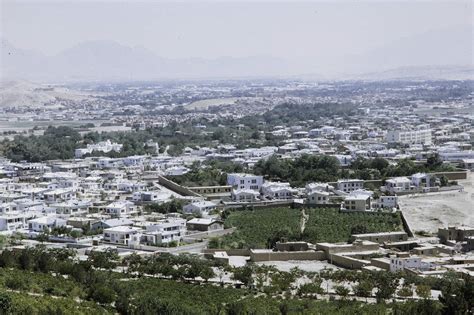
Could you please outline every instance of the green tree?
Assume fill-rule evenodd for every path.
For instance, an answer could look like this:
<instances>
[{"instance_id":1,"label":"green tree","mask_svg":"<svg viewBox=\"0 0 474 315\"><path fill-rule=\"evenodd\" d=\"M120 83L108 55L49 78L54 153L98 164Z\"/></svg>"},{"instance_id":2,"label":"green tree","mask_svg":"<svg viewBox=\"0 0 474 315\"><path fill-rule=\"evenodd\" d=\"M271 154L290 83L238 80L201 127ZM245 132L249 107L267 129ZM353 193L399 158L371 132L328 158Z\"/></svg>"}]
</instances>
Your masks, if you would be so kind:
<instances>
[{"instance_id":1,"label":"green tree","mask_svg":"<svg viewBox=\"0 0 474 315\"><path fill-rule=\"evenodd\" d=\"M420 297L427 299L431 297L431 287L427 285L426 285L421 284L416 287L416 294Z\"/></svg>"},{"instance_id":2,"label":"green tree","mask_svg":"<svg viewBox=\"0 0 474 315\"><path fill-rule=\"evenodd\" d=\"M247 287L249 287L254 284L253 283L253 269L251 266L247 265L242 267L237 267L233 269L233 273L231 278L234 280L239 281Z\"/></svg>"}]
</instances>

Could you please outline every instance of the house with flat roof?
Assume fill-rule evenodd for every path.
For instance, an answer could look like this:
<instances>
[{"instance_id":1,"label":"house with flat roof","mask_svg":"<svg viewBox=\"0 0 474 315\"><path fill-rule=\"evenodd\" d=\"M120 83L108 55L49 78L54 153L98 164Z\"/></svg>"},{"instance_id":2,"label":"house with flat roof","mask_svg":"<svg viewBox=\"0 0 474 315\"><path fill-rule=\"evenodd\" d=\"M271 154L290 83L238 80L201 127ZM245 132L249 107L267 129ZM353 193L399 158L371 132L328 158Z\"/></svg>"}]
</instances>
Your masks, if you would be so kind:
<instances>
[{"instance_id":1,"label":"house with flat roof","mask_svg":"<svg viewBox=\"0 0 474 315\"><path fill-rule=\"evenodd\" d=\"M129 242L132 236L143 231L141 228L134 227L128 226L118 226L110 228L104 229L103 234L103 238L104 242L113 243L124 245L129 245Z\"/></svg>"},{"instance_id":2,"label":"house with flat roof","mask_svg":"<svg viewBox=\"0 0 474 315\"><path fill-rule=\"evenodd\" d=\"M203 231L210 231L221 230L224 228L224 224L222 221L209 218L204 219L202 218L195 218L190 220L186 223L186 225L188 230Z\"/></svg>"},{"instance_id":3,"label":"house with flat roof","mask_svg":"<svg viewBox=\"0 0 474 315\"><path fill-rule=\"evenodd\" d=\"M337 189L346 193L349 193L355 190L363 189L364 180L354 179L342 179L337 181Z\"/></svg>"},{"instance_id":4,"label":"house with flat roof","mask_svg":"<svg viewBox=\"0 0 474 315\"><path fill-rule=\"evenodd\" d=\"M231 174L227 174L227 185L231 186L235 189L248 189L255 190L259 191L263 183L263 176L241 173L229 173Z\"/></svg>"},{"instance_id":5,"label":"house with flat roof","mask_svg":"<svg viewBox=\"0 0 474 315\"><path fill-rule=\"evenodd\" d=\"M235 189L237 190L232 190L232 194L231 197L232 201L239 202L244 202L248 203L257 201L261 194L257 191L249 189Z\"/></svg>"}]
</instances>

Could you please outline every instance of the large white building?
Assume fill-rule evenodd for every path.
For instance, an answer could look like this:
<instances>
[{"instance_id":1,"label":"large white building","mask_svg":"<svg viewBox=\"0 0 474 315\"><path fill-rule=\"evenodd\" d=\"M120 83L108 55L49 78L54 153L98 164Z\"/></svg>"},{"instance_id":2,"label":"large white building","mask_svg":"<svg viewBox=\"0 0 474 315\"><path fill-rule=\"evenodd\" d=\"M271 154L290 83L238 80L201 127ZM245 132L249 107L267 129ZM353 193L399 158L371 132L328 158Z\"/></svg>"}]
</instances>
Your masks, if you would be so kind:
<instances>
[{"instance_id":1,"label":"large white building","mask_svg":"<svg viewBox=\"0 0 474 315\"><path fill-rule=\"evenodd\" d=\"M364 180L354 179L344 179L342 180L338 180L337 185L337 189L344 192L349 193L355 190L358 190L363 189Z\"/></svg>"},{"instance_id":2,"label":"large white building","mask_svg":"<svg viewBox=\"0 0 474 315\"><path fill-rule=\"evenodd\" d=\"M227 175L227 185L231 186L235 189L245 189L260 190L261 187L263 183L263 176L259 176L250 174L240 173L233 173Z\"/></svg>"},{"instance_id":3,"label":"large white building","mask_svg":"<svg viewBox=\"0 0 474 315\"><path fill-rule=\"evenodd\" d=\"M262 184L261 191L262 195L268 198L275 199L292 199L293 197L297 192L297 190L291 187L289 183L285 182L264 182L266 183Z\"/></svg>"},{"instance_id":4,"label":"large white building","mask_svg":"<svg viewBox=\"0 0 474 315\"><path fill-rule=\"evenodd\" d=\"M395 178L388 179L385 181L385 185L381 187L381 190L395 194L396 193L413 191L414 187L412 184L411 180L406 177L397 177Z\"/></svg>"},{"instance_id":5,"label":"large white building","mask_svg":"<svg viewBox=\"0 0 474 315\"><path fill-rule=\"evenodd\" d=\"M431 129L427 128L411 130L391 130L387 132L386 137L386 141L389 143L412 144L423 144L430 145L432 142L432 133Z\"/></svg>"},{"instance_id":6,"label":"large white building","mask_svg":"<svg viewBox=\"0 0 474 315\"><path fill-rule=\"evenodd\" d=\"M91 153L95 151L98 151L106 153L111 151L120 152L123 146L122 144L114 143L113 143L109 140L105 140L107 141L103 141L96 144L88 144L86 148L80 148L75 150L75 156L76 158L80 158L85 155Z\"/></svg>"},{"instance_id":7,"label":"large white building","mask_svg":"<svg viewBox=\"0 0 474 315\"><path fill-rule=\"evenodd\" d=\"M393 272L397 272L402 271L406 268L418 270L426 270L430 269L431 265L430 263L422 261L421 257L416 256L404 257L399 257L393 256L391 257L390 258L390 271Z\"/></svg>"}]
</instances>

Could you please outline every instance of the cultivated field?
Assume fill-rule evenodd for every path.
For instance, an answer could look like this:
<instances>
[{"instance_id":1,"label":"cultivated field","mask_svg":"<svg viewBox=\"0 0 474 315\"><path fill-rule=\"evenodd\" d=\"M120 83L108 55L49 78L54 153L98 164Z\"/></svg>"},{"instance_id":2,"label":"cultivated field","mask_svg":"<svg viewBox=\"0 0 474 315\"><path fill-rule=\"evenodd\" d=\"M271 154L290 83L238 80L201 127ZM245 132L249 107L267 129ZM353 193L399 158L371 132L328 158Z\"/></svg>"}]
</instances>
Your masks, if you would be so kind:
<instances>
[{"instance_id":1,"label":"cultivated field","mask_svg":"<svg viewBox=\"0 0 474 315\"><path fill-rule=\"evenodd\" d=\"M465 187L463 192L453 191L412 196L411 195L400 197L400 206L412 230L417 231L425 231L436 232L439 227L450 225L459 225L474 226L474 174L470 173L467 180L457 181Z\"/></svg>"}]
</instances>

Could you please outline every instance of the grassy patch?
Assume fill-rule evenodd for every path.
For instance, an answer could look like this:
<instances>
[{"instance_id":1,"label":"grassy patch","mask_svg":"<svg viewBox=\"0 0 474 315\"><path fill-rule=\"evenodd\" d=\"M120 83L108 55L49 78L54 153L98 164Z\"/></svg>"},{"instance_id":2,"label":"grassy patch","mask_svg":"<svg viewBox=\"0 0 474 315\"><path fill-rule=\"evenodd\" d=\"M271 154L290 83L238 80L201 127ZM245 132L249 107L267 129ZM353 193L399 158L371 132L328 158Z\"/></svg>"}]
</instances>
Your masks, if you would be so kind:
<instances>
[{"instance_id":1,"label":"grassy patch","mask_svg":"<svg viewBox=\"0 0 474 315\"><path fill-rule=\"evenodd\" d=\"M315 209L306 209L306 213L310 215L306 225L305 230L302 236L303 240L313 243L318 242L344 242L349 241L353 229L361 230L365 233L403 231L402 221L399 213L355 212L341 212L337 209L325 208L319 208Z\"/></svg>"},{"instance_id":2,"label":"grassy patch","mask_svg":"<svg viewBox=\"0 0 474 315\"><path fill-rule=\"evenodd\" d=\"M245 211L237 211L233 212L226 218L225 223L227 227L235 227L236 231L233 234L224 236L220 245L229 248L266 248L270 240L280 237L286 238L289 240L294 240L300 238L300 228L301 212L299 209L279 208L272 208L270 209L260 209Z\"/></svg>"}]
</instances>

